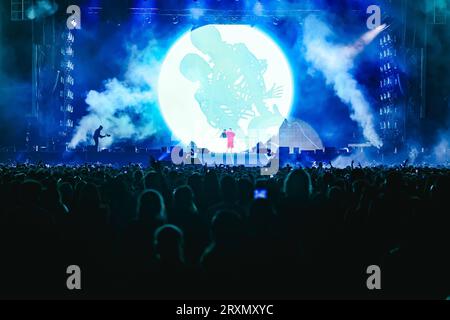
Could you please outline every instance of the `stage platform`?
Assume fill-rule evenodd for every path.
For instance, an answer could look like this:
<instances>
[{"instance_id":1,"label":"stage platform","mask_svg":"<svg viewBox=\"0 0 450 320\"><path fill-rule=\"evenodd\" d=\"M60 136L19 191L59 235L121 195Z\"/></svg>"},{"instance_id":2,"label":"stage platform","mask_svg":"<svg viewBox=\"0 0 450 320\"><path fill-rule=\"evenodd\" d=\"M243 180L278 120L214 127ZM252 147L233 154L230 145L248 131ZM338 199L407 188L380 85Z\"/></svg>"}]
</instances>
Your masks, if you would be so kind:
<instances>
[{"instance_id":1,"label":"stage platform","mask_svg":"<svg viewBox=\"0 0 450 320\"><path fill-rule=\"evenodd\" d=\"M201 165L224 165L233 166L262 167L269 165L271 161L279 161L280 165L284 166L288 164L293 166L301 164L304 165L310 165L316 162L325 162L332 161L338 157L344 155L350 155L352 150L343 150L331 149L311 151L290 150L289 148L281 148L278 153L264 152L257 153L251 152L247 152L236 154L231 154L211 153L207 151L186 152L179 149L172 149L172 151L162 150L151 150L132 152L128 151L114 152L110 150L106 150L101 152L77 151L54 152L42 151L0 152L0 163L6 164L19 163L37 163L41 162L52 165L74 165L99 163L117 166L129 165L130 163L147 165L151 159L158 160L167 164L182 165L182 164Z\"/></svg>"}]
</instances>

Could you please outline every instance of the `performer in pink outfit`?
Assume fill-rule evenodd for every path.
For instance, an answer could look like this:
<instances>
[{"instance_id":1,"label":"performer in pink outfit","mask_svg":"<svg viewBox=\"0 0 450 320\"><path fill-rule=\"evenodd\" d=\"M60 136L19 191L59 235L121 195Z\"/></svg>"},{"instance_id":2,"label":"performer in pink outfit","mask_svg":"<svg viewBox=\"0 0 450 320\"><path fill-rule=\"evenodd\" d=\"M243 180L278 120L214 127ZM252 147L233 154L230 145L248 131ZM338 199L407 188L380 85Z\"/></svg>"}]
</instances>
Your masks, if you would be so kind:
<instances>
[{"instance_id":1,"label":"performer in pink outfit","mask_svg":"<svg viewBox=\"0 0 450 320\"><path fill-rule=\"evenodd\" d=\"M236 135L230 127L229 131L226 132L227 140L227 152L228 152L232 153L234 148L234 140Z\"/></svg>"}]
</instances>

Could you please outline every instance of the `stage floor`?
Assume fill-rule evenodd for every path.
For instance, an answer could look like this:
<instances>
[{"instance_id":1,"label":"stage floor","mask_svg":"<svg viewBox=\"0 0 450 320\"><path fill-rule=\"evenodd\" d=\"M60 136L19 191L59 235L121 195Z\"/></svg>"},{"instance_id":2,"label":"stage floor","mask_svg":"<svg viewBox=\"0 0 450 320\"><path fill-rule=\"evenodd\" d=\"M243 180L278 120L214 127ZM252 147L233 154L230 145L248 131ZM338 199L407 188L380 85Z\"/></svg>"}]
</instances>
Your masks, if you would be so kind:
<instances>
[{"instance_id":1,"label":"stage floor","mask_svg":"<svg viewBox=\"0 0 450 320\"><path fill-rule=\"evenodd\" d=\"M267 153L241 153L235 154L209 153L194 153L193 155L180 152L164 152L159 150L144 152L112 152L108 151L98 152L77 151L55 152L0 152L0 163L6 164L23 163L37 163L41 162L52 165L74 165L98 163L108 165L121 166L131 164L129 163L147 165L151 159L158 160L167 164L180 165L184 164L199 165L207 165L211 166L218 165L256 167L263 167L269 165L271 161L278 161L282 166L289 164L294 166L301 163L306 165L321 161L326 162L331 161L341 155L337 152L330 153L326 153L321 150L294 153L284 152L277 154L268 155Z\"/></svg>"}]
</instances>

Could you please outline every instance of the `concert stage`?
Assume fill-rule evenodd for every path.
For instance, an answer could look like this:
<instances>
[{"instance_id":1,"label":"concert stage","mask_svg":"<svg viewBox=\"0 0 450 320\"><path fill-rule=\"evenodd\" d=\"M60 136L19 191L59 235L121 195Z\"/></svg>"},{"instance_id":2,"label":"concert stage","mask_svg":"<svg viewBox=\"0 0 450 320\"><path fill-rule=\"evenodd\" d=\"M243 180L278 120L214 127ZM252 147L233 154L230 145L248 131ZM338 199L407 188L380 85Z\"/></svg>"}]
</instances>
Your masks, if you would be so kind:
<instances>
[{"instance_id":1,"label":"concert stage","mask_svg":"<svg viewBox=\"0 0 450 320\"><path fill-rule=\"evenodd\" d=\"M0 60L0 153L1 161L42 161L54 163L146 163L150 156L177 164L162 146L192 145L215 153L194 152L195 162L256 166L264 166L273 155L253 151L257 143L266 143L275 138L279 151L272 150L281 163L310 163L333 160L356 154L356 162L393 164L408 159L412 162L434 152L433 164L448 164L448 82L433 75L433 81L424 81L425 70L440 70L449 58L444 54L428 55L425 49L435 52L447 52L430 48L441 43L424 43L414 38L421 27L409 25L412 21L393 21L374 18L365 1L354 1L346 7L331 1L306 2L302 1L257 1L253 6L247 1L138 1L71 1L70 11L64 4L39 17L27 18L25 6L11 7L12 12L0 20L0 42L17 49ZM228 141L220 136L225 129L234 132L233 157L225 156ZM393 8L385 5L382 17L404 17L412 15L413 6L400 14ZM445 24L436 24L427 39L447 39L439 29ZM94 144L107 151L98 153L86 151ZM18 150L38 150L38 152L6 152L13 146ZM422 47L407 47L418 42ZM29 61L21 68L18 62Z\"/></svg>"}]
</instances>

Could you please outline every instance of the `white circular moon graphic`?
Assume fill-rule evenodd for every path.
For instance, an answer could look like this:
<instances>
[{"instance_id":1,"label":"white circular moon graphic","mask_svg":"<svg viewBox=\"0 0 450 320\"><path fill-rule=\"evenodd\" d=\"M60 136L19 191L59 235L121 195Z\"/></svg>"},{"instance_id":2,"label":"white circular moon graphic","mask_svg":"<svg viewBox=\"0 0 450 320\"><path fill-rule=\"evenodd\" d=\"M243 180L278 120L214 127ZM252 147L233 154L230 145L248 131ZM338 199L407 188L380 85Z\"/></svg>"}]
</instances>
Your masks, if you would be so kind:
<instances>
[{"instance_id":1,"label":"white circular moon graphic","mask_svg":"<svg viewBox=\"0 0 450 320\"><path fill-rule=\"evenodd\" d=\"M158 95L161 112L173 135L186 145L193 142L200 148L206 148L213 152L226 152L228 142L220 136L223 130L233 129L236 134L234 152L241 152L251 149L259 142L266 142L278 133L284 119L288 118L293 103L293 77L288 61L280 48L269 36L257 29L244 25L208 25L192 31L188 31L178 39L168 52L161 67L158 85Z\"/></svg>"}]
</instances>

